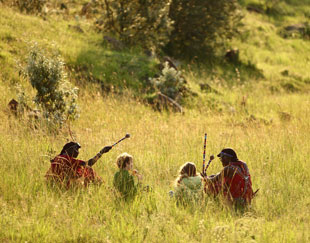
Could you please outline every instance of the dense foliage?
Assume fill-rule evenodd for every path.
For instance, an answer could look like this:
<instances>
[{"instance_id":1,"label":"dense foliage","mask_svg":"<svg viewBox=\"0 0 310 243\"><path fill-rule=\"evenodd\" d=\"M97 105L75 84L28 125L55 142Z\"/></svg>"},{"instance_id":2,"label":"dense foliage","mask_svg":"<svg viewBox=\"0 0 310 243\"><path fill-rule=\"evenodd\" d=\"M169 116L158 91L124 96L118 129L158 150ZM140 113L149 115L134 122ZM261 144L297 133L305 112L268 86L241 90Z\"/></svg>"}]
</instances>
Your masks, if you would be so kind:
<instances>
[{"instance_id":1,"label":"dense foliage","mask_svg":"<svg viewBox=\"0 0 310 243\"><path fill-rule=\"evenodd\" d=\"M32 13L40 13L42 10L46 2L48 2L48 0L2 0L1 2L3 2L9 5L17 7L21 12L25 12L29 14Z\"/></svg>"},{"instance_id":2,"label":"dense foliage","mask_svg":"<svg viewBox=\"0 0 310 243\"><path fill-rule=\"evenodd\" d=\"M173 0L158 1L142 0L131 0L113 1L105 0L104 23L104 30L118 37L121 41L127 45L134 45L139 44L146 48L153 48L164 47L165 51L173 56L184 57L192 59L196 56L209 56L215 54L218 49L224 46L226 40L232 37L236 31L241 18L238 9L238 4L236 0L222 1L213 0L209 1L193 0L190 1L186 0L179 1Z\"/></svg>"},{"instance_id":3,"label":"dense foliage","mask_svg":"<svg viewBox=\"0 0 310 243\"><path fill-rule=\"evenodd\" d=\"M171 30L171 22L168 17L169 11L170 0L159 1L145 0L120 0L122 1L104 0L104 31L109 32L116 36L125 44L130 46L138 44L145 48L156 48L162 46L167 43L169 34Z\"/></svg>"},{"instance_id":4,"label":"dense foliage","mask_svg":"<svg viewBox=\"0 0 310 243\"><path fill-rule=\"evenodd\" d=\"M174 29L170 36L166 51L173 56L186 57L192 58L195 57L213 56L219 50L225 46L226 40L232 38L237 31L237 28L241 18L240 10L238 12L238 3L234 0L211 0L207 1L201 0L173 0L170 9L169 16L174 23Z\"/></svg>"},{"instance_id":5,"label":"dense foliage","mask_svg":"<svg viewBox=\"0 0 310 243\"><path fill-rule=\"evenodd\" d=\"M164 67L162 71L162 73L159 77L151 79L152 84L156 87L155 88L165 95L166 95L174 100L178 102L182 102L183 99L186 95L188 90L186 86L186 82L184 78L183 77L181 72L169 66L168 62L165 62Z\"/></svg>"},{"instance_id":6,"label":"dense foliage","mask_svg":"<svg viewBox=\"0 0 310 243\"><path fill-rule=\"evenodd\" d=\"M44 113L44 117L56 123L61 124L65 119L76 119L78 114L77 97L77 88L73 87L66 79L66 75L64 69L64 64L60 56L56 54L52 55L51 57L44 55L43 51L40 51L37 46L34 46L30 52L27 66L25 72L26 77L28 77L32 87L36 89L37 93L34 100L42 109Z\"/></svg>"}]
</instances>

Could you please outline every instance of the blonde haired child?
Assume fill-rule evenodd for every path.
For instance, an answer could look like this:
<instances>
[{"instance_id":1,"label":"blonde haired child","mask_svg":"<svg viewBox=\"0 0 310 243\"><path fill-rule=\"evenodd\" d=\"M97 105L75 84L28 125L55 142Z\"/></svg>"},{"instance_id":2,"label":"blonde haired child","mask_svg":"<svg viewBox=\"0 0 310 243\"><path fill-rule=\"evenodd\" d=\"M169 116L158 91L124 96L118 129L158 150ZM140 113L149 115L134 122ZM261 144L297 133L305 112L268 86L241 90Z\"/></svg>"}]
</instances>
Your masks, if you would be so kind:
<instances>
[{"instance_id":1,"label":"blonde haired child","mask_svg":"<svg viewBox=\"0 0 310 243\"><path fill-rule=\"evenodd\" d=\"M197 173L196 166L193 162L187 162L180 167L179 175L175 182L175 195L176 199L180 202L187 202L193 200L198 200L202 195L202 180L201 176Z\"/></svg>"},{"instance_id":2,"label":"blonde haired child","mask_svg":"<svg viewBox=\"0 0 310 243\"><path fill-rule=\"evenodd\" d=\"M119 171L115 173L114 177L113 184L116 189L125 200L130 199L131 199L136 195L138 187L139 182L142 180L142 175L138 173L138 171L134 169L133 168L133 156L127 153L123 153L118 156L118 157L117 156L116 163L119 169ZM138 179L138 183L135 183L134 178L135 175Z\"/></svg>"}]
</instances>

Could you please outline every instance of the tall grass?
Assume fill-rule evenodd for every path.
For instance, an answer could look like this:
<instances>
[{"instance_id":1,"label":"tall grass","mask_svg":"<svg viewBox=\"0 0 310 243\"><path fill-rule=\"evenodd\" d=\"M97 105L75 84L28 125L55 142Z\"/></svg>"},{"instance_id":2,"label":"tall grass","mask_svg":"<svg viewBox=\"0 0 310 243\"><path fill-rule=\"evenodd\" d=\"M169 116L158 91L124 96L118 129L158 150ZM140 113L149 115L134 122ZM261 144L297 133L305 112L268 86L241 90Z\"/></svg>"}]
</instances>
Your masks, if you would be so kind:
<instances>
[{"instance_id":1,"label":"tall grass","mask_svg":"<svg viewBox=\"0 0 310 243\"><path fill-rule=\"evenodd\" d=\"M0 239L4 241L23 241L62 242L66 241L87 242L139 242L143 241L154 242L199 242L222 241L243 242L255 241L262 242L307 242L309 238L309 184L310 174L307 169L307 160L309 156L309 98L305 95L294 95L266 97L266 103L248 108L257 113L264 107L273 109L271 104L275 102L291 116L290 120L281 120L277 114L269 112L274 120L269 126L257 121L246 121L240 113L232 115L229 113L206 115L189 111L183 115L153 112L150 108L135 103L128 97L107 97L100 99L93 93L82 97L82 117L70 126L74 136L82 145L80 158L87 159L91 157L103 146L112 143L128 132L133 136L120 144L98 161L94 168L105 179L105 184L99 188L92 186L87 190L59 192L46 186L44 176L50 164L49 160L60 151L63 145L70 137L66 129L58 135L48 136L43 130L30 130L24 122L2 115L1 137L0 170L0 205L1 222ZM202 158L203 133L208 131L207 154L216 153L226 146L234 147L241 159L248 162L252 176L254 189L261 188L250 210L243 214L231 210L217 200L205 197L204 201L188 207L177 207L174 201L169 198L167 192L173 188L173 183L180 165L187 161L194 161L200 169ZM113 174L118 170L115 162L117 155L125 151L134 156L134 164L144 176L144 184L150 185L154 190L149 193L143 193L132 203L117 202L114 195L111 191ZM217 159L209 169L208 174L218 172L222 167ZM261 97L253 97L253 104Z\"/></svg>"},{"instance_id":2,"label":"tall grass","mask_svg":"<svg viewBox=\"0 0 310 243\"><path fill-rule=\"evenodd\" d=\"M12 84L21 83L31 92L29 86L19 79L15 61L22 62L27 52L27 42L38 41L53 49L50 40L54 41L68 64L79 64L84 61L88 50L96 54L87 56L90 63L95 63L93 71L100 73L102 66L95 61L100 57L95 53L104 53L99 45L101 37L95 34L86 20L79 20L82 28L89 30L88 35L79 34L68 28L68 22L60 17L41 19L19 14L0 5L0 81L0 190L0 242L245 242L309 242L310 174L308 168L310 149L309 131L310 99L308 93L271 93L266 88L266 84L278 86L283 78L280 72L287 68L289 72L306 79L309 75L306 62L308 47L303 40L282 40L276 34L277 25L268 23L267 18L250 15L246 16L245 22L250 28L248 38L234 42L240 49L241 60L245 63L249 60L264 72L266 79L258 83L253 79L243 85L238 83L238 74L226 81L218 74L226 70L214 70L212 84L220 93L202 94L197 84L210 80L210 74L202 70L199 76L195 71L188 70L185 75L189 83L199 95L193 102L194 109L185 109L185 114L159 113L133 99L131 93L124 91L123 96L112 95L102 96L100 86L85 84L80 90L81 117L70 125L72 135L82 146L79 158L89 159L104 146L116 141L127 133L131 133L131 138L119 144L101 158L93 167L105 182L101 187L92 186L74 191L58 191L46 186L44 175L50 165L50 159L59 153L65 142L72 139L67 125L57 134L52 134L39 125L35 130L27 118L16 118L6 109L7 103L17 94ZM234 211L217 199L205 197L203 201L184 207L177 206L168 196L180 166L187 161L195 162L200 169L202 165L203 135L208 132L207 155L215 154L225 147L233 147L240 158L248 163L252 177L254 190L260 189L250 209L243 213ZM153 188L152 192L142 193L131 203L118 202L111 189L113 176L117 169L115 162L117 155L125 151L133 155L135 167L144 175L144 184ZM208 169L208 174L216 173L222 169L217 158ZM222 109L211 109L212 101ZM116 68L118 64L110 63L109 71ZM75 20L70 18L69 23L76 24ZM263 27L254 28L257 23Z\"/></svg>"}]
</instances>

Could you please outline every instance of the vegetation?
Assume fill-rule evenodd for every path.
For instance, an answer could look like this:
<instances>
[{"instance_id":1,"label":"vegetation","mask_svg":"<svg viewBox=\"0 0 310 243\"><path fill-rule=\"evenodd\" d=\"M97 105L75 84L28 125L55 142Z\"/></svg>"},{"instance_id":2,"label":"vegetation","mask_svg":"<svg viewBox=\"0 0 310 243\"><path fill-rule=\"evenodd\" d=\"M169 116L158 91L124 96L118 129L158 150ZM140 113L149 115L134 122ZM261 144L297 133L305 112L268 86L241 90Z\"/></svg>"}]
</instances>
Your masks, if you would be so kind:
<instances>
[{"instance_id":1,"label":"vegetation","mask_svg":"<svg viewBox=\"0 0 310 243\"><path fill-rule=\"evenodd\" d=\"M104 32L109 32L118 37L124 44L132 46L139 44L144 48L149 49L155 49L162 47L167 43L172 26L172 23L168 16L169 14L169 10L170 0L160 1L142 0L127 0L117 1L105 0L104 3L103 28Z\"/></svg>"},{"instance_id":2,"label":"vegetation","mask_svg":"<svg viewBox=\"0 0 310 243\"><path fill-rule=\"evenodd\" d=\"M47 1L45 0L1 0L0 2L3 2L12 6L17 7L18 10L22 12L26 12L28 14L36 14L41 13L44 5Z\"/></svg>"},{"instance_id":3,"label":"vegetation","mask_svg":"<svg viewBox=\"0 0 310 243\"><path fill-rule=\"evenodd\" d=\"M164 63L164 69L163 67L162 74L157 78L155 78L151 79L151 83L154 85L155 89L166 95L174 100L178 102L183 101L183 100L185 96L186 98L187 94L186 82L182 76L181 72L174 69L175 68L169 67L168 61Z\"/></svg>"},{"instance_id":4,"label":"vegetation","mask_svg":"<svg viewBox=\"0 0 310 243\"><path fill-rule=\"evenodd\" d=\"M155 111L143 100L144 95L152 92L150 78L162 80L161 57L149 57L138 47L117 50L108 45L93 24L102 13L85 15L81 11L88 1L63 1L67 8L61 7L57 0L46 3L47 10L44 17L22 13L11 7L8 1L0 1L0 106L0 174L0 242L222 242L310 242L309 206L310 174L306 167L310 152L309 97L309 39L299 36L283 38L280 31L287 26L309 21L310 6L308 1L296 0L279 1L276 5L282 12L266 13L266 1L240 1L243 17L239 35L228 44L239 50L238 63L222 59L209 59L204 62L177 60L175 64L187 82L186 87L198 95L184 101L184 113L161 112ZM50 58L55 51L65 62L62 70L68 74L67 80L79 88L80 118L61 128L57 133L47 133L44 126L29 127L27 118L14 116L7 107L8 102L19 94L16 86L22 87L25 93L33 97L38 93L28 80L20 77L18 65L27 66L30 45L35 41ZM203 137L208 132L207 155L215 154L225 147L233 147L240 158L248 163L252 177L254 189L260 189L250 209L245 212L234 211L217 199L207 198L193 206L180 207L167 195L173 186L179 167L187 161L195 162L200 169L202 165ZM92 186L74 191L54 191L46 185L44 176L50 165L50 159L59 153L65 142L74 139L82 145L79 158L86 160L94 156L102 146L114 143L127 132L131 134L131 138L119 144L101 158L93 167L105 182L101 187ZM138 197L130 204L116 202L112 188L113 174L117 171L116 156L125 151L133 155L135 165L144 177L144 184L150 186L153 190ZM209 167L207 174L216 173L222 168L217 158ZM263 12L259 13L246 10L248 5L262 6Z\"/></svg>"},{"instance_id":5,"label":"vegetation","mask_svg":"<svg viewBox=\"0 0 310 243\"><path fill-rule=\"evenodd\" d=\"M77 88L71 86L69 82L66 79L66 75L64 71L64 64L59 55L55 54L51 57L45 56L42 51L41 52L35 44L30 52L26 69L24 71L24 76L28 78L33 88L37 89L37 93L34 102L42 108L44 118L51 121L53 123L61 125L65 120L77 118L78 114L77 97Z\"/></svg>"},{"instance_id":6,"label":"vegetation","mask_svg":"<svg viewBox=\"0 0 310 243\"><path fill-rule=\"evenodd\" d=\"M171 4L169 16L173 22L173 30L170 36L168 45L166 49L169 54L180 57L193 59L194 58L204 58L213 56L223 49L228 39L230 39L236 34L237 28L240 22L241 16L238 6L237 1L233 0L227 1L216 1L218 0L205 1L201 0L185 1L174 0Z\"/></svg>"}]
</instances>

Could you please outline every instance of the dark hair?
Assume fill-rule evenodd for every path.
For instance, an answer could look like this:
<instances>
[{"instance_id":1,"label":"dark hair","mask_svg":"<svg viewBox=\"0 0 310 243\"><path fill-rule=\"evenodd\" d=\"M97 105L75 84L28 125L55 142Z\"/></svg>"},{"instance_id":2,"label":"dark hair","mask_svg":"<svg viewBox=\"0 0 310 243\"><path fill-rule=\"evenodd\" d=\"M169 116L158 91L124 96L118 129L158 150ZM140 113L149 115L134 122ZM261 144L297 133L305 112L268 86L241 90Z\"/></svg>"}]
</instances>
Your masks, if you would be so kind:
<instances>
[{"instance_id":1,"label":"dark hair","mask_svg":"<svg viewBox=\"0 0 310 243\"><path fill-rule=\"evenodd\" d=\"M239 160L238 159L236 152L231 148L225 148L216 156L220 157L224 155L225 156L227 156L231 158L231 160L235 162Z\"/></svg>"},{"instance_id":2,"label":"dark hair","mask_svg":"<svg viewBox=\"0 0 310 243\"><path fill-rule=\"evenodd\" d=\"M68 150L69 150L75 147L78 149L81 148L80 144L75 142L68 142L70 143L66 143L63 148L60 154L68 154Z\"/></svg>"}]
</instances>

